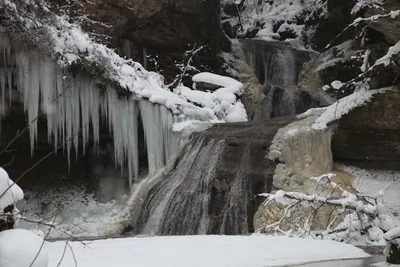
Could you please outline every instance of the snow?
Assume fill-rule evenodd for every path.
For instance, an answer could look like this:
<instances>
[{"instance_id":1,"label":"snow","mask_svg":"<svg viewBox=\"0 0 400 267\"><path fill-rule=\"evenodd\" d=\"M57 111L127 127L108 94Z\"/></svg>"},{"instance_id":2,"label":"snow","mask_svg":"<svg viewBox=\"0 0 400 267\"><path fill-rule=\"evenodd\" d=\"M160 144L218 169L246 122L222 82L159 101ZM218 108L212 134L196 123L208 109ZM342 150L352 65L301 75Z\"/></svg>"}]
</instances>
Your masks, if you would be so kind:
<instances>
[{"instance_id":1,"label":"snow","mask_svg":"<svg viewBox=\"0 0 400 267\"><path fill-rule=\"evenodd\" d=\"M400 214L400 180L398 179L400 172L387 170L370 170L362 169L354 166L338 165L337 164L336 168L341 169L349 173L355 177L353 187L361 193L365 195L376 197L388 208L395 214Z\"/></svg>"},{"instance_id":2,"label":"snow","mask_svg":"<svg viewBox=\"0 0 400 267\"><path fill-rule=\"evenodd\" d=\"M317 118L312 126L313 130L323 130L327 129L327 125L339 119L343 116L348 113L355 108L364 105L372 100L373 96L378 93L383 93L390 88L374 90L363 89L357 90L352 94L337 101L331 105L327 107L325 111Z\"/></svg>"},{"instance_id":3,"label":"snow","mask_svg":"<svg viewBox=\"0 0 400 267\"><path fill-rule=\"evenodd\" d=\"M204 73L199 73L193 76L192 78L193 82L202 82L221 86L223 87L232 89L233 94L234 93L240 93L241 87L242 89L243 84L236 80L230 77L223 76L207 72L202 72Z\"/></svg>"},{"instance_id":4,"label":"snow","mask_svg":"<svg viewBox=\"0 0 400 267\"><path fill-rule=\"evenodd\" d=\"M386 239L384 240L391 241L395 239L398 239L400 236L400 227L396 227L392 229L385 233L383 237Z\"/></svg>"},{"instance_id":5,"label":"snow","mask_svg":"<svg viewBox=\"0 0 400 267\"><path fill-rule=\"evenodd\" d=\"M0 232L0 266L5 267L48 267L48 256L46 248L46 244L42 238L36 234L30 231L21 229L13 229Z\"/></svg>"},{"instance_id":6,"label":"snow","mask_svg":"<svg viewBox=\"0 0 400 267\"><path fill-rule=\"evenodd\" d=\"M384 3L383 2L382 0L358 0L356 4L353 8L351 12L352 15L354 15L358 13L363 9L367 7L383 8L380 6Z\"/></svg>"},{"instance_id":7,"label":"snow","mask_svg":"<svg viewBox=\"0 0 400 267\"><path fill-rule=\"evenodd\" d=\"M336 80L332 82L331 85L333 88L333 89L338 90L342 88L344 84L340 81L338 80Z\"/></svg>"},{"instance_id":8,"label":"snow","mask_svg":"<svg viewBox=\"0 0 400 267\"><path fill-rule=\"evenodd\" d=\"M281 0L269 1L248 0L240 2L243 4L238 6L240 13L239 17L233 16L225 15L227 21L233 26L237 26L237 35L244 37L248 34L255 32L257 38L269 41L284 39L280 37L282 33L289 32L294 35L295 38L301 37L304 26L304 22L300 22L303 20L307 20L309 16L318 14L322 17L326 12L326 4L324 1L316 0ZM222 6L233 2L226 0L221 3ZM291 41L293 40L287 39L284 41Z\"/></svg>"},{"instance_id":9,"label":"snow","mask_svg":"<svg viewBox=\"0 0 400 267\"><path fill-rule=\"evenodd\" d=\"M91 39L89 35L81 30L80 25L69 22L67 17L59 16L47 10L46 16L41 15L31 18L35 15L35 4L30 3L15 5L12 0L0 3L0 5L8 8L9 14L15 14L12 18L21 22L26 32L33 34L36 32L43 32L48 33L42 44L38 41L38 46L43 44L48 51L53 59L57 59L58 66L65 68L78 62L82 62L86 65L98 66L101 70L99 73L104 80L110 81L131 92L137 97L142 98L147 98L150 102L166 106L174 114L178 115L182 114L191 119L191 117L197 117L204 121L213 121L226 122L225 117L236 111L234 116L237 117L241 116L241 121L247 121L246 113L239 110L240 105L232 109L232 104L220 103L211 108L205 107L199 107L189 102L175 93L170 91L168 87L164 84L163 77L157 73L147 71L139 63L121 58L116 52L102 44L98 43ZM241 83L229 77L224 77L207 73L200 73L193 79L211 79L211 81L228 89L231 93L240 95ZM23 17L22 14L29 12L29 20ZM236 96L234 101L238 101Z\"/></svg>"},{"instance_id":10,"label":"snow","mask_svg":"<svg viewBox=\"0 0 400 267\"><path fill-rule=\"evenodd\" d=\"M0 213L5 208L10 205L24 198L24 195L22 189L10 179L8 174L4 169L0 167Z\"/></svg>"},{"instance_id":11,"label":"snow","mask_svg":"<svg viewBox=\"0 0 400 267\"><path fill-rule=\"evenodd\" d=\"M140 237L100 240L89 242L69 242L79 266L92 267L127 266L156 267L162 266L167 267L219 267L223 266L236 267L242 267L285 266L320 261L359 258L365 258L370 256L358 248L349 245L336 242L282 237L260 236L175 236L173 237ZM65 246L65 242L46 243L49 254L49 267L56 267L62 256ZM71 251L68 247L60 267L75 267L75 262Z\"/></svg>"},{"instance_id":12,"label":"snow","mask_svg":"<svg viewBox=\"0 0 400 267\"><path fill-rule=\"evenodd\" d=\"M390 47L386 55L377 60L374 65L375 66L382 64L386 67L387 66L392 62L392 58L396 55L400 53L400 42L399 40L396 44Z\"/></svg>"}]
</instances>

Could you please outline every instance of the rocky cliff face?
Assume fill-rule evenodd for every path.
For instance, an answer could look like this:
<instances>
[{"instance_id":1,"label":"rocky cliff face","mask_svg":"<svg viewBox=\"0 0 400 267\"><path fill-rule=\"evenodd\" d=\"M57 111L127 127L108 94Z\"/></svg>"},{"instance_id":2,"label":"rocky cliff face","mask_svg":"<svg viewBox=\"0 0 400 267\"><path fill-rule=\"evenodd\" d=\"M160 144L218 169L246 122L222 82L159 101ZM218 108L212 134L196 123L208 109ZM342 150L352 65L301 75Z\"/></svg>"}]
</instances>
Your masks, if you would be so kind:
<instances>
[{"instance_id":1,"label":"rocky cliff face","mask_svg":"<svg viewBox=\"0 0 400 267\"><path fill-rule=\"evenodd\" d=\"M220 27L220 5L218 0L192 0L188 1L180 0L142 0L138 1L120 0L71 1L57 0L50 0L54 10L59 13L64 13L70 16L72 20L77 20L81 22L84 29L98 39L117 49L122 55L141 63L149 70L159 71L165 78L167 83L173 82L177 76L181 74L191 55L185 52L205 46L193 58L190 64L201 71L211 71L223 74L223 67L224 61L217 56L221 50L230 51L230 43ZM186 75L195 73L192 68L188 68ZM183 81L189 83L185 75Z\"/></svg>"}]
</instances>

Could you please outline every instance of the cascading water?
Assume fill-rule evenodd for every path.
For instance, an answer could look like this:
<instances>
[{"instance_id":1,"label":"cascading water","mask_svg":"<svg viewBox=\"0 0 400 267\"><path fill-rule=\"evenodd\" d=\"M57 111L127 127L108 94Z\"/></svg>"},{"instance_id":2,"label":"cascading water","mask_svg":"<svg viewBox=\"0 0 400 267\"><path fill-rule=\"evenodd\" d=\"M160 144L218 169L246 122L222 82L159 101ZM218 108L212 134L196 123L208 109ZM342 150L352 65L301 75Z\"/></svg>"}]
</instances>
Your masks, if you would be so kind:
<instances>
[{"instance_id":1,"label":"cascading water","mask_svg":"<svg viewBox=\"0 0 400 267\"><path fill-rule=\"evenodd\" d=\"M135 214L132 225L134 233L148 235L176 235L199 234L246 234L253 231L252 221L257 205L255 196L259 193L270 191L274 167L274 163L265 159L266 150L278 129L289 122L290 118L272 120L263 124L226 124L213 127L195 135L186 146L174 170L170 173L150 191L144 199L142 207L139 212Z\"/></svg>"},{"instance_id":2,"label":"cascading water","mask_svg":"<svg viewBox=\"0 0 400 267\"><path fill-rule=\"evenodd\" d=\"M234 53L241 55L252 68L263 87L263 91L266 96L254 116L253 120L262 119L266 119L281 116L301 113L312 107L315 107L317 103L306 93L301 91L298 87L298 77L302 64L310 59L309 52L295 49L286 44L259 40L245 39L247 40L238 40L233 42L233 47Z\"/></svg>"}]
</instances>

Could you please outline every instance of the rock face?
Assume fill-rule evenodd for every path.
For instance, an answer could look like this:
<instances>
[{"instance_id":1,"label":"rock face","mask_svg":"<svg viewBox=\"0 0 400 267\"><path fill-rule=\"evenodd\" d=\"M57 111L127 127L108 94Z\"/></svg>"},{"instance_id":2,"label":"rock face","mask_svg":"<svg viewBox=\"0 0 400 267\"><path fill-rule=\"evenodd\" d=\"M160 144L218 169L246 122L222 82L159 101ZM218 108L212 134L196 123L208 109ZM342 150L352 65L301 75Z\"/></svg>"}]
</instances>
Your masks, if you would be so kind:
<instances>
[{"instance_id":1,"label":"rock face","mask_svg":"<svg viewBox=\"0 0 400 267\"><path fill-rule=\"evenodd\" d=\"M363 168L380 168L400 169L400 131L399 127L400 119L400 99L399 86L395 86L393 90L385 93L375 95L372 101L365 106L356 108L341 118L332 140L332 151L335 160L359 166Z\"/></svg>"},{"instance_id":2,"label":"rock face","mask_svg":"<svg viewBox=\"0 0 400 267\"><path fill-rule=\"evenodd\" d=\"M241 99L245 107L247 114L248 119L253 119L265 97L263 92L262 87L252 68L238 55L224 53L224 59L226 60L228 67L228 73L231 75L243 84L243 93Z\"/></svg>"},{"instance_id":3,"label":"rock face","mask_svg":"<svg viewBox=\"0 0 400 267\"><path fill-rule=\"evenodd\" d=\"M143 0L136 1L118 0L97 0L86 2L86 11L90 19L102 22L102 24L93 24L97 31L112 36L129 39L141 46L172 48L185 48L188 43L202 43L220 47L225 47L229 46L229 42L219 26L219 0ZM114 26L111 28L107 27L106 24Z\"/></svg>"},{"instance_id":4,"label":"rock face","mask_svg":"<svg viewBox=\"0 0 400 267\"><path fill-rule=\"evenodd\" d=\"M309 32L309 28L314 33L310 36L305 36L307 44L317 51L323 51L327 45L333 41L334 46L354 37L355 30L351 28L343 32L342 32L353 20L351 13L351 11L357 1L355 0L327 0L327 12L326 16L322 16L318 11L310 15L310 18L306 22L306 28L305 32Z\"/></svg>"},{"instance_id":5,"label":"rock face","mask_svg":"<svg viewBox=\"0 0 400 267\"><path fill-rule=\"evenodd\" d=\"M313 59L305 63L304 64L299 75L299 85L300 89L309 94L323 105L329 105L336 101L336 99L340 98L352 92L340 90L328 90L326 91L322 90L324 85L329 85L334 81L338 79L345 81L349 80L356 76L361 72L360 67L363 64L357 56L357 50L353 41L349 40L324 52L314 56Z\"/></svg>"},{"instance_id":6,"label":"rock face","mask_svg":"<svg viewBox=\"0 0 400 267\"><path fill-rule=\"evenodd\" d=\"M132 225L134 233L156 235L214 234L246 234L253 231L253 217L260 202L253 196L271 190L273 172L275 168L275 163L264 158L268 147L277 130L292 121L292 117L271 120L267 122L238 123L217 125L195 136L187 145L174 170L149 192L144 201L144 205Z\"/></svg>"},{"instance_id":7,"label":"rock face","mask_svg":"<svg viewBox=\"0 0 400 267\"><path fill-rule=\"evenodd\" d=\"M314 132L310 127L317 115L294 122L279 130L270 147L268 156L270 160L278 160L282 162L276 166L273 178L273 185L274 189L292 192L301 192L310 195L317 193L321 196L332 198L340 198L342 193L342 189L354 192L351 186L353 181L351 176L343 172L333 170L333 162L331 150L331 145L332 129L322 132ZM309 203L311 205L304 205L300 203L295 204L291 212L285 215L285 208L281 203L266 200L259 208L254 217L254 228L258 231L268 233L272 233L276 230L274 226L279 222L279 229L285 231L292 229L304 229L307 225L312 229L325 229L331 222L335 227L340 221L340 217L337 221L332 222L335 217L339 214L336 208L329 205L321 205ZM328 179L333 182L342 186L338 188L330 183L321 183L324 179L319 180L311 177L318 177L326 173L331 173L336 175Z\"/></svg>"},{"instance_id":8,"label":"rock face","mask_svg":"<svg viewBox=\"0 0 400 267\"><path fill-rule=\"evenodd\" d=\"M199 71L210 71L222 75L226 74L222 68L224 61L216 55L222 50L230 51L230 42L223 32L220 26L220 7L219 0L97 0L82 0L81 3L68 4L63 0L46 0L53 5L53 10L61 14L65 13L82 23L83 29L97 39L107 44L118 51L120 55L128 57L140 63L148 70L160 72L165 78L167 84L173 83L176 77L182 74L183 67L187 64L191 54L185 52L205 46L192 60L191 65L198 69L196 73L195 68L189 68L183 80L184 84L188 86L188 76L195 74Z\"/></svg>"}]
</instances>

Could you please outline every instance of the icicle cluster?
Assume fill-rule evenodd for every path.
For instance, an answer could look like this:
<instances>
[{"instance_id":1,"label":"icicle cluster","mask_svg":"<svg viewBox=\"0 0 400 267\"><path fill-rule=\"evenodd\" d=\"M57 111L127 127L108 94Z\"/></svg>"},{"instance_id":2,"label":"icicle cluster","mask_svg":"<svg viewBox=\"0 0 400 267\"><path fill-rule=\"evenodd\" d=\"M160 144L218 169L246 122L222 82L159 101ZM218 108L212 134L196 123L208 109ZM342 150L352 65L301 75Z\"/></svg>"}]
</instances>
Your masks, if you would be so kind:
<instances>
[{"instance_id":1,"label":"icicle cluster","mask_svg":"<svg viewBox=\"0 0 400 267\"><path fill-rule=\"evenodd\" d=\"M108 85L103 91L91 79L80 74L72 77L57 66L53 60L37 51L15 51L13 58L16 67L8 68L0 65L0 87L2 94L2 102L6 97L6 88L11 89L13 82L10 77L15 77L15 83L26 111L30 133L31 150L33 154L38 131L37 120L44 113L47 118L47 130L49 143L54 143L56 150L62 145L70 160L71 150L75 150L77 156L81 147L84 153L89 141L93 140L95 147L99 144L101 120L105 120L108 124L114 143L114 157L117 167L122 167L127 163L131 186L134 179L138 178L138 146L138 132L139 118L143 124L148 156L148 170L150 175L154 174L156 170L164 166L170 156L175 152L178 140L171 130L174 119L173 115L165 106L154 104L146 100L139 100L132 98L119 98L115 89ZM6 58L11 58L9 47L0 43ZM11 90L8 95L11 99Z\"/></svg>"}]
</instances>

